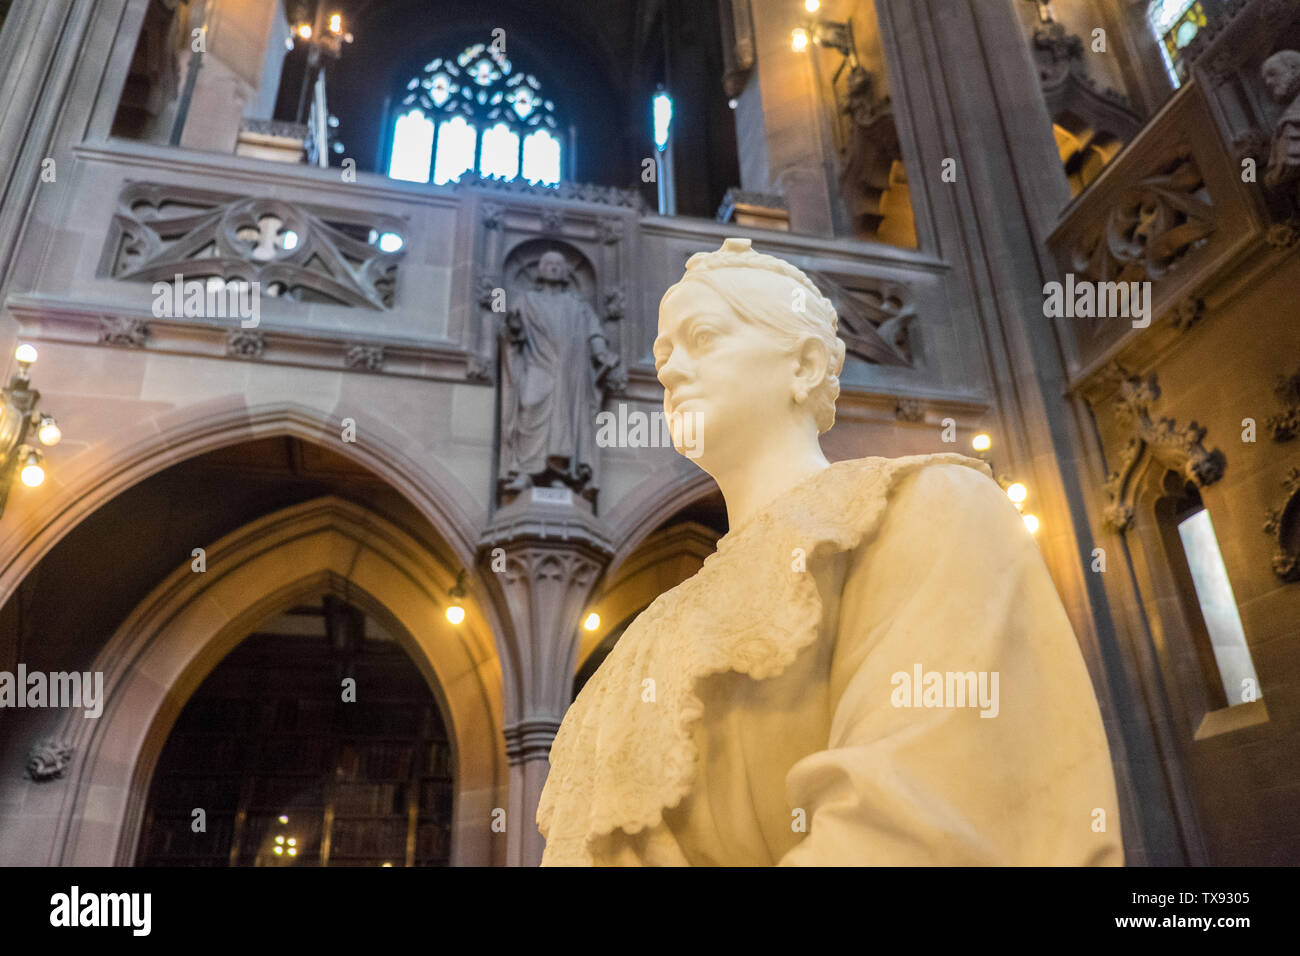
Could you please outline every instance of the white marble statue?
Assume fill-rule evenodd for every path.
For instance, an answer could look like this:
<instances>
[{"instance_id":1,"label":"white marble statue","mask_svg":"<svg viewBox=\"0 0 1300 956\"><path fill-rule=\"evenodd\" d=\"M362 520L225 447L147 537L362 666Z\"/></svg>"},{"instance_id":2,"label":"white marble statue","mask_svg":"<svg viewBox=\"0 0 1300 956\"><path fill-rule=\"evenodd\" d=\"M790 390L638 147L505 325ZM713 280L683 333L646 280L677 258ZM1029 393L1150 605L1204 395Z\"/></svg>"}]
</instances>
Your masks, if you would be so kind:
<instances>
[{"instance_id":1,"label":"white marble statue","mask_svg":"<svg viewBox=\"0 0 1300 956\"><path fill-rule=\"evenodd\" d=\"M718 251L691 257L684 278L663 296L654 351L667 414L699 414L707 425L696 462L715 478L725 498L731 528L697 574L656 599L632 624L568 711L554 743L536 820L546 841L543 865L1077 865L1122 863L1116 791L1106 736L1081 651L1034 540L983 464L951 453L827 462L817 436L832 426L844 352L833 307L803 273L781 260L754 252L748 239L728 239Z\"/></svg>"}]
</instances>

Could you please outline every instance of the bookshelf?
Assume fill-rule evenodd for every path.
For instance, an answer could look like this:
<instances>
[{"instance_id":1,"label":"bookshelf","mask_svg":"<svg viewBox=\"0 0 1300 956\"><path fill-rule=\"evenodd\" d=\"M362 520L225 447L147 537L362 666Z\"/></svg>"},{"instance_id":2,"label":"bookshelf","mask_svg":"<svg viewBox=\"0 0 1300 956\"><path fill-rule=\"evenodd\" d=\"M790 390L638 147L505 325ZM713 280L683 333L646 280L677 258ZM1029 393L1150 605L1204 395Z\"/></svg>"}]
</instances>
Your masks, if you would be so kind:
<instances>
[{"instance_id":1,"label":"bookshelf","mask_svg":"<svg viewBox=\"0 0 1300 956\"><path fill-rule=\"evenodd\" d=\"M355 608L327 600L322 606L298 608L284 619L293 626L252 634L218 665L184 707L164 747L152 780L136 862L153 866L445 866L449 863L454 776L445 724L435 700L413 662L396 642L374 633ZM356 679L356 702L342 702L340 688L344 676ZM193 832L193 809L206 812L206 832Z\"/></svg>"}]
</instances>

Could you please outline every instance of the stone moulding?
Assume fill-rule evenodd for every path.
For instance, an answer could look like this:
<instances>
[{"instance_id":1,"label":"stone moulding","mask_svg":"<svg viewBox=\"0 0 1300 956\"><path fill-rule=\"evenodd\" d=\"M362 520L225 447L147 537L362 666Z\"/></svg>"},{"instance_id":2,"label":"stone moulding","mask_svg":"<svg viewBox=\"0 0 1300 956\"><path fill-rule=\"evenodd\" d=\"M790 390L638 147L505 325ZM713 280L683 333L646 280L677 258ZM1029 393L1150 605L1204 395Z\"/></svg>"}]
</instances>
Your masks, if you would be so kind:
<instances>
[{"instance_id":1,"label":"stone moulding","mask_svg":"<svg viewBox=\"0 0 1300 956\"><path fill-rule=\"evenodd\" d=\"M1144 380L1136 377L1124 377L1114 413L1122 429L1130 434L1122 456L1120 468L1108 476L1105 486L1109 501L1103 512L1104 525L1112 532L1124 533L1134 518L1137 477L1145 465L1152 461L1179 474L1202 488L1223 477L1227 460L1220 449L1207 450L1202 443L1208 430L1194 421L1181 427L1171 418L1152 419L1149 409L1161 393L1154 373Z\"/></svg>"},{"instance_id":2,"label":"stone moulding","mask_svg":"<svg viewBox=\"0 0 1300 956\"><path fill-rule=\"evenodd\" d=\"M384 310L393 308L398 266L403 251L383 252L376 243L384 233L403 234L404 224L395 217L344 210L310 207L269 197L245 197L184 187L134 182L124 186L110 226L99 274L130 281L172 281L177 274L187 279L217 278L259 283L262 295Z\"/></svg>"},{"instance_id":3,"label":"stone moulding","mask_svg":"<svg viewBox=\"0 0 1300 956\"><path fill-rule=\"evenodd\" d=\"M439 381L466 382L465 351L446 342L376 335L358 340L358 329L334 330L262 326L255 330L241 328L234 319L229 322L155 318L122 310L107 313L103 306L34 296L13 296L5 305L15 318L20 336L33 342L52 341L163 354L184 355L231 360L251 360L270 364L394 375Z\"/></svg>"},{"instance_id":4,"label":"stone moulding","mask_svg":"<svg viewBox=\"0 0 1300 956\"><path fill-rule=\"evenodd\" d=\"M555 186L533 184L521 179L507 181L493 177L485 177L465 172L454 185L452 190L479 189L522 195L601 204L627 208L640 212L645 209L645 201L638 190L586 183L562 182Z\"/></svg>"}]
</instances>

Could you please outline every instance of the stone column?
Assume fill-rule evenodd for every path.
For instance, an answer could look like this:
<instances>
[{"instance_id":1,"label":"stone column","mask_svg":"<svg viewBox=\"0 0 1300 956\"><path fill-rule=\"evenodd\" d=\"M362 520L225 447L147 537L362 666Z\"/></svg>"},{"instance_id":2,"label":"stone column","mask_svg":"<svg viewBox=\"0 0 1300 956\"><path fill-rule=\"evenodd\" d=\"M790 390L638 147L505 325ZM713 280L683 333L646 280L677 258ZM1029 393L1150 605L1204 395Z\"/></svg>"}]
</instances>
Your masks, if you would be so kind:
<instances>
[{"instance_id":1,"label":"stone column","mask_svg":"<svg viewBox=\"0 0 1300 956\"><path fill-rule=\"evenodd\" d=\"M0 62L6 65L0 73L0 156L6 157L6 169L0 179L0 288L7 284L11 259L31 202L41 184L42 160L53 156L55 128L66 107L74 70L87 68L87 56L82 48L96 7L94 0L44 0L18 3L9 11L0 48Z\"/></svg>"},{"instance_id":2,"label":"stone column","mask_svg":"<svg viewBox=\"0 0 1300 956\"><path fill-rule=\"evenodd\" d=\"M480 561L487 581L512 631L505 637L502 664L506 715L505 732L510 770L510 795L507 816L507 864L533 866L540 863L544 842L535 824L536 810L549 767L549 748L571 701L579 630L594 587L614 548L595 519L579 505L545 502L546 497L563 498L551 489L533 489L497 513L482 543Z\"/></svg>"},{"instance_id":3,"label":"stone column","mask_svg":"<svg viewBox=\"0 0 1300 956\"><path fill-rule=\"evenodd\" d=\"M754 125L762 122L766 152L766 171L771 181L765 186L751 185L752 178L762 169L765 163L741 161L744 187L785 194L792 232L831 237L846 232L845 216L834 169L835 153L828 106L821 96L816 49L795 54L790 43L793 29L804 21L803 4L786 0L751 0L757 65L745 93L737 99L738 142L743 145L756 139Z\"/></svg>"},{"instance_id":4,"label":"stone column","mask_svg":"<svg viewBox=\"0 0 1300 956\"><path fill-rule=\"evenodd\" d=\"M279 0L201 0L191 5L187 36L206 25L205 52L195 55L187 45L181 61L182 91L188 88L188 71L197 68L180 142L183 147L224 152L234 152L242 120L250 103L256 101L275 19L280 13ZM276 34L283 43L283 33L277 30Z\"/></svg>"}]
</instances>

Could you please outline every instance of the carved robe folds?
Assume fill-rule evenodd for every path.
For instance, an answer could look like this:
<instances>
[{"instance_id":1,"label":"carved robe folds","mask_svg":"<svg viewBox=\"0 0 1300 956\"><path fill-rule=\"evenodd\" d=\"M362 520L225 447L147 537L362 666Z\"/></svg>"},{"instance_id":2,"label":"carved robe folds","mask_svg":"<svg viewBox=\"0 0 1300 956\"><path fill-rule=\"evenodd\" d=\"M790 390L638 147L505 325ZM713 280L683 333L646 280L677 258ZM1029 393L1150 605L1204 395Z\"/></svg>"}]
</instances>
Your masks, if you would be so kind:
<instances>
[{"instance_id":1,"label":"carved robe folds","mask_svg":"<svg viewBox=\"0 0 1300 956\"><path fill-rule=\"evenodd\" d=\"M1015 509L979 463L953 455L843 461L806 480L722 540L697 574L661 596L634 621L567 713L551 751L551 768L536 816L547 845L543 865L1117 865L1122 859L1116 791L1105 732L1084 659L1043 560ZM912 707L896 693L897 675L920 671L971 674L1000 697L992 707L967 699ZM807 568L792 560L797 548L807 555Z\"/></svg>"},{"instance_id":2,"label":"carved robe folds","mask_svg":"<svg viewBox=\"0 0 1300 956\"><path fill-rule=\"evenodd\" d=\"M521 306L507 319L507 339L503 343L501 476L508 479L517 475L541 476L548 472L576 489L591 495L597 487L596 464L595 417L602 400L596 371L592 363L593 345L603 350L605 343L599 318L581 297L569 291L540 289L524 293Z\"/></svg>"}]
</instances>

